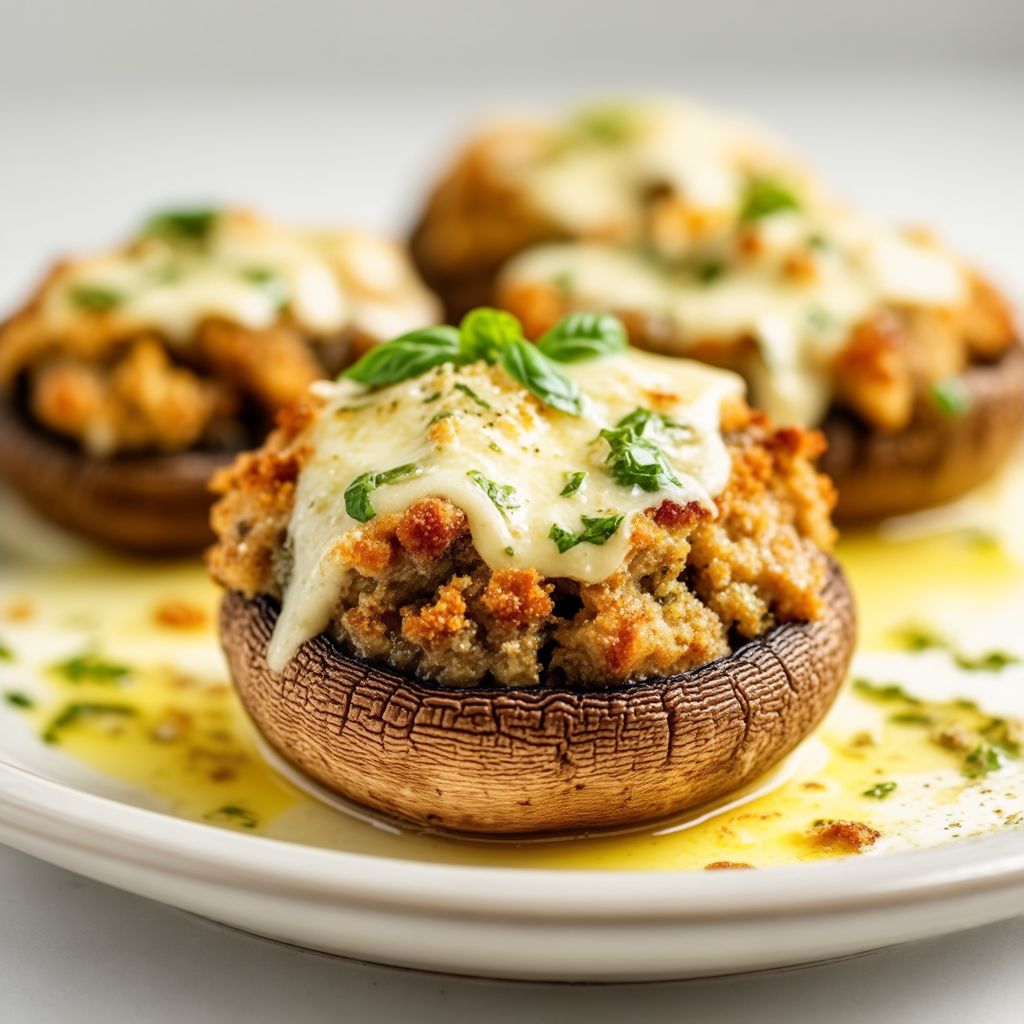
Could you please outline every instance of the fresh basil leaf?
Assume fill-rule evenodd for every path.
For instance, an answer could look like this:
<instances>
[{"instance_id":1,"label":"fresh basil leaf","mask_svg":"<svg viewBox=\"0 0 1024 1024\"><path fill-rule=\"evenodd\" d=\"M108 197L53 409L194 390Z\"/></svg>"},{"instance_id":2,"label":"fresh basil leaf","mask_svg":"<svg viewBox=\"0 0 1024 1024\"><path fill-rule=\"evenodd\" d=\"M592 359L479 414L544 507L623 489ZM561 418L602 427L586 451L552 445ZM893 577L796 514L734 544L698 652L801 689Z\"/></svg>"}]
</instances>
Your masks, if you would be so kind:
<instances>
[{"instance_id":1,"label":"fresh basil leaf","mask_svg":"<svg viewBox=\"0 0 1024 1024\"><path fill-rule=\"evenodd\" d=\"M579 415L582 408L582 401L578 386L536 347L520 337L505 344L497 353L498 363L517 381L547 405L573 415Z\"/></svg>"},{"instance_id":2,"label":"fresh basil leaf","mask_svg":"<svg viewBox=\"0 0 1024 1024\"><path fill-rule=\"evenodd\" d=\"M580 543L588 543L599 546L603 545L616 533L625 517L624 514L614 514L604 517L581 516L582 530L575 534L554 523L548 535L555 543L560 553L564 553Z\"/></svg>"},{"instance_id":3,"label":"fresh basil leaf","mask_svg":"<svg viewBox=\"0 0 1024 1024\"><path fill-rule=\"evenodd\" d=\"M376 513L371 501L371 494L380 486L391 484L419 473L420 467L414 463L399 466L379 473L369 472L359 475L349 484L344 493L346 512L354 519L362 523L368 522Z\"/></svg>"},{"instance_id":4,"label":"fresh basil leaf","mask_svg":"<svg viewBox=\"0 0 1024 1024\"><path fill-rule=\"evenodd\" d=\"M463 350L458 329L447 326L437 326L415 331L374 347L344 373L345 377L369 387L380 387L416 377L437 366L447 363L461 364L471 361Z\"/></svg>"},{"instance_id":5,"label":"fresh basil leaf","mask_svg":"<svg viewBox=\"0 0 1024 1024\"><path fill-rule=\"evenodd\" d=\"M83 284L72 287L69 292L70 301L79 308L92 312L104 312L115 308L123 302L123 297L118 291L103 286Z\"/></svg>"},{"instance_id":6,"label":"fresh basil leaf","mask_svg":"<svg viewBox=\"0 0 1024 1024\"><path fill-rule=\"evenodd\" d=\"M748 181L742 202L739 217L742 222L754 221L781 212L800 209L800 204L793 192L779 181L766 178L754 178Z\"/></svg>"},{"instance_id":7,"label":"fresh basil leaf","mask_svg":"<svg viewBox=\"0 0 1024 1024\"><path fill-rule=\"evenodd\" d=\"M467 314L461 322L459 330L462 348L470 360L482 359L490 363L494 362L499 352L508 345L523 338L522 328L518 319L510 313L487 307L480 307Z\"/></svg>"},{"instance_id":8,"label":"fresh basil leaf","mask_svg":"<svg viewBox=\"0 0 1024 1024\"><path fill-rule=\"evenodd\" d=\"M144 225L143 232L147 236L163 238L172 241L184 241L198 243L205 242L212 233L219 215L217 210L209 208L187 209L161 211L151 216Z\"/></svg>"},{"instance_id":9,"label":"fresh basil leaf","mask_svg":"<svg viewBox=\"0 0 1024 1024\"><path fill-rule=\"evenodd\" d=\"M620 353L627 348L627 337L625 327L619 319L609 314L582 312L568 315L542 336L537 345L540 351L549 358L561 362L572 362L591 359Z\"/></svg>"},{"instance_id":10,"label":"fresh basil leaf","mask_svg":"<svg viewBox=\"0 0 1024 1024\"><path fill-rule=\"evenodd\" d=\"M560 496L567 497L576 493L580 488L588 475L586 471L576 471L571 474L564 487L560 492Z\"/></svg>"},{"instance_id":11,"label":"fresh basil leaf","mask_svg":"<svg viewBox=\"0 0 1024 1024\"><path fill-rule=\"evenodd\" d=\"M487 478L477 470L471 470L465 475L482 490L503 515L508 511L517 510L520 506L515 486L499 484Z\"/></svg>"}]
</instances>

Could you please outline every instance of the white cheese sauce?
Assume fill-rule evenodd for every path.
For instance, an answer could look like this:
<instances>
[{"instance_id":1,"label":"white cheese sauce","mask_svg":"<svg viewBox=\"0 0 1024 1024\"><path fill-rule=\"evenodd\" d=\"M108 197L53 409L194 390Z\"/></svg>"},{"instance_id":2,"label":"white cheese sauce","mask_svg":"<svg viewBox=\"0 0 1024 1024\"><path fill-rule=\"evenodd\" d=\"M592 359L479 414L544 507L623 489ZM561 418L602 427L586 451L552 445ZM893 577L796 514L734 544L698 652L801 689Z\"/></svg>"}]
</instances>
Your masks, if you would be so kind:
<instances>
[{"instance_id":1,"label":"white cheese sauce","mask_svg":"<svg viewBox=\"0 0 1024 1024\"><path fill-rule=\"evenodd\" d=\"M313 339L332 337L351 327L374 339L394 336L437 320L437 304L417 278L400 247L389 241L356 231L315 232L287 227L244 211L218 212L207 237L200 243L145 236L122 250L77 260L64 267L42 298L42 313L55 337L79 327L90 292L109 297L109 307L102 312L113 331L155 330L172 342L187 342L202 321L217 318L257 331L273 326L284 312ZM87 295L85 305L77 296Z\"/></svg>"},{"instance_id":2,"label":"white cheese sauce","mask_svg":"<svg viewBox=\"0 0 1024 1024\"><path fill-rule=\"evenodd\" d=\"M583 414L576 417L541 404L501 369L480 363L458 369L448 364L407 382L372 391L347 381L315 386L324 403L303 440L313 450L299 477L289 535L294 561L269 656L271 667L280 671L302 643L325 628L354 571L337 556L338 540L362 526L346 512L344 492L356 477L414 464L416 472L373 490L370 499L377 515L403 511L419 498L445 497L466 514L476 552L490 568L532 567L545 577L594 583L610 577L627 559L634 516L669 499L683 505L694 500L713 512L714 498L727 485L731 466L719 423L722 401L742 395L742 381L735 375L698 364L631 351L626 354L561 366L584 394ZM679 482L652 493L615 482L606 461L610 446L598 434L638 408L655 410L681 426L658 430L657 442ZM601 544L582 542L562 553L549 535L553 524L579 534L583 516L599 518L623 515L621 525ZM560 495L574 473L587 475L573 495ZM497 503L487 494L487 481L502 489Z\"/></svg>"},{"instance_id":3,"label":"white cheese sauce","mask_svg":"<svg viewBox=\"0 0 1024 1024\"><path fill-rule=\"evenodd\" d=\"M746 122L681 103L661 102L624 108L628 131L621 140L561 141L544 158L517 168L516 175L531 205L575 240L531 249L508 263L501 279L504 288L540 282L556 284L573 308L594 308L650 315L665 325L674 351L684 355L696 343L734 345L753 340L760 365L744 367L752 386L752 400L781 422L819 423L832 397L831 364L856 325L885 306L957 307L967 296L962 268L940 248L853 212L835 201L805 167ZM799 206L752 218L743 216L749 183L760 180L781 184ZM679 207L668 229L649 222L649 192L668 186ZM714 266L712 280L699 271Z\"/></svg>"}]
</instances>

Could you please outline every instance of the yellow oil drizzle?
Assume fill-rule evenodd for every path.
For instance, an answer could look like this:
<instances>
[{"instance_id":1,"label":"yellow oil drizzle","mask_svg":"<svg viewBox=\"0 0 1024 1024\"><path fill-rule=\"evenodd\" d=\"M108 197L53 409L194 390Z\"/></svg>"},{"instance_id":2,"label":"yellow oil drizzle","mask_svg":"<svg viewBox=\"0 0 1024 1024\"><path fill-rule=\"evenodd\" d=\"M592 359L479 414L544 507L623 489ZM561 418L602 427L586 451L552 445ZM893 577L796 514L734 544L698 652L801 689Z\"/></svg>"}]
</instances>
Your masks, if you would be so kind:
<instances>
[{"instance_id":1,"label":"yellow oil drizzle","mask_svg":"<svg viewBox=\"0 0 1024 1024\"><path fill-rule=\"evenodd\" d=\"M324 806L285 780L260 756L250 725L230 687L215 639L217 593L198 565L153 566L94 559L68 570L18 562L4 569L0 581L0 637L15 657L0 663L0 694L24 691L32 707L0 706L40 735L50 730L53 748L105 775L137 787L141 803L151 802L173 814L223 827L314 845L412 860L502 866L621 870L696 869L720 861L760 866L846 854L813 839L815 821L845 818L874 826L883 834L871 852L932 843L1016 824L1024 808L1024 765L1013 763L990 779L970 780L962 775L965 751L935 742L940 725L976 733L988 719L973 709L951 705L938 707L867 697L848 688L818 733L789 769L789 777L743 805L723 808L698 823L660 822L627 834L525 842L482 842L420 834L372 824ZM859 597L862 644L875 650L893 645L894 627L910 622L973 621L1024 606L1024 582L1020 568L997 538L954 527L934 536L888 541L870 533L849 537L839 550ZM72 678L57 666L84 652L131 672L116 679ZM127 706L131 712L89 710L64 726L58 723L70 704ZM880 798L863 794L893 780L898 787ZM193 613L167 615L168 602Z\"/></svg>"}]
</instances>

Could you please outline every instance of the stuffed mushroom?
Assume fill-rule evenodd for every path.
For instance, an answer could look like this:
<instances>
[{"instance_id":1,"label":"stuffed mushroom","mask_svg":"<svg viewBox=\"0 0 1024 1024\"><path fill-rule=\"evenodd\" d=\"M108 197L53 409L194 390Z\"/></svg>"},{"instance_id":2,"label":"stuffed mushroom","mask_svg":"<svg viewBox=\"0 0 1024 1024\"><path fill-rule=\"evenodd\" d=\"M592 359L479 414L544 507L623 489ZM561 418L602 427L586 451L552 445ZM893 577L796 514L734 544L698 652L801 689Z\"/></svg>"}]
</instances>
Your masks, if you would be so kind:
<instances>
[{"instance_id":1,"label":"stuffed mushroom","mask_svg":"<svg viewBox=\"0 0 1024 1024\"><path fill-rule=\"evenodd\" d=\"M693 358L739 371L748 382L752 402L779 422L823 427L831 446L823 464L838 485L840 515L874 518L952 499L988 477L1015 447L1024 426L1024 358L1008 305L993 287L925 232L894 229L840 203L802 162L745 121L666 99L586 108L563 121L500 126L477 137L457 159L431 197L413 236L413 253L422 272L456 314L466 302L493 301L520 316L530 337L539 335L569 311L595 309L615 311L627 323L633 344L657 352Z\"/></svg>"},{"instance_id":2,"label":"stuffed mushroom","mask_svg":"<svg viewBox=\"0 0 1024 1024\"><path fill-rule=\"evenodd\" d=\"M360 232L299 230L242 210L194 210L169 211L150 218L135 237L117 250L58 262L23 308L0 327L0 468L24 496L56 521L114 545L149 552L196 551L210 540L208 476L237 452L262 440L278 411L295 401L317 377L337 371L375 342L437 318L437 306L396 244Z\"/></svg>"},{"instance_id":3,"label":"stuffed mushroom","mask_svg":"<svg viewBox=\"0 0 1024 1024\"><path fill-rule=\"evenodd\" d=\"M821 719L843 681L854 637L852 600L841 572L831 557L833 487L813 465L824 444L818 432L774 425L744 403L742 379L728 371L630 349L622 325L611 316L572 315L532 345L509 314L478 309L457 328L432 328L386 343L364 357L337 383L319 383L259 449L218 474L210 566L225 590L221 635L238 692L268 742L298 769L355 801L405 820L456 831L508 833L591 828L656 818L712 799L757 777L795 747Z\"/></svg>"}]
</instances>

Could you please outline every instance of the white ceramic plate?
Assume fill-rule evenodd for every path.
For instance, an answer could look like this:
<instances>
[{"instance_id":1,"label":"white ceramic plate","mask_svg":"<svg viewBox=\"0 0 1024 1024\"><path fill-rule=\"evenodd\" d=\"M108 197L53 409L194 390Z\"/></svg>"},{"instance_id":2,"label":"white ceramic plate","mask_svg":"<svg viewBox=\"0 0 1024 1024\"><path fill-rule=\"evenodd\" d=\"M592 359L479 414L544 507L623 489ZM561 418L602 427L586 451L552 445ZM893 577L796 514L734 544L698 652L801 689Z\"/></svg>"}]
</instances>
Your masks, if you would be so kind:
<instances>
[{"instance_id":1,"label":"white ceramic plate","mask_svg":"<svg viewBox=\"0 0 1024 1024\"><path fill-rule=\"evenodd\" d=\"M903 854L749 871L699 873L644 873L519 870L423 864L324 850L216 829L83 792L0 762L0 841L89 877L261 935L329 953L400 966L490 977L572 980L648 980L740 972L820 961L984 924L1024 912L1024 835L1011 833Z\"/></svg>"}]
</instances>

